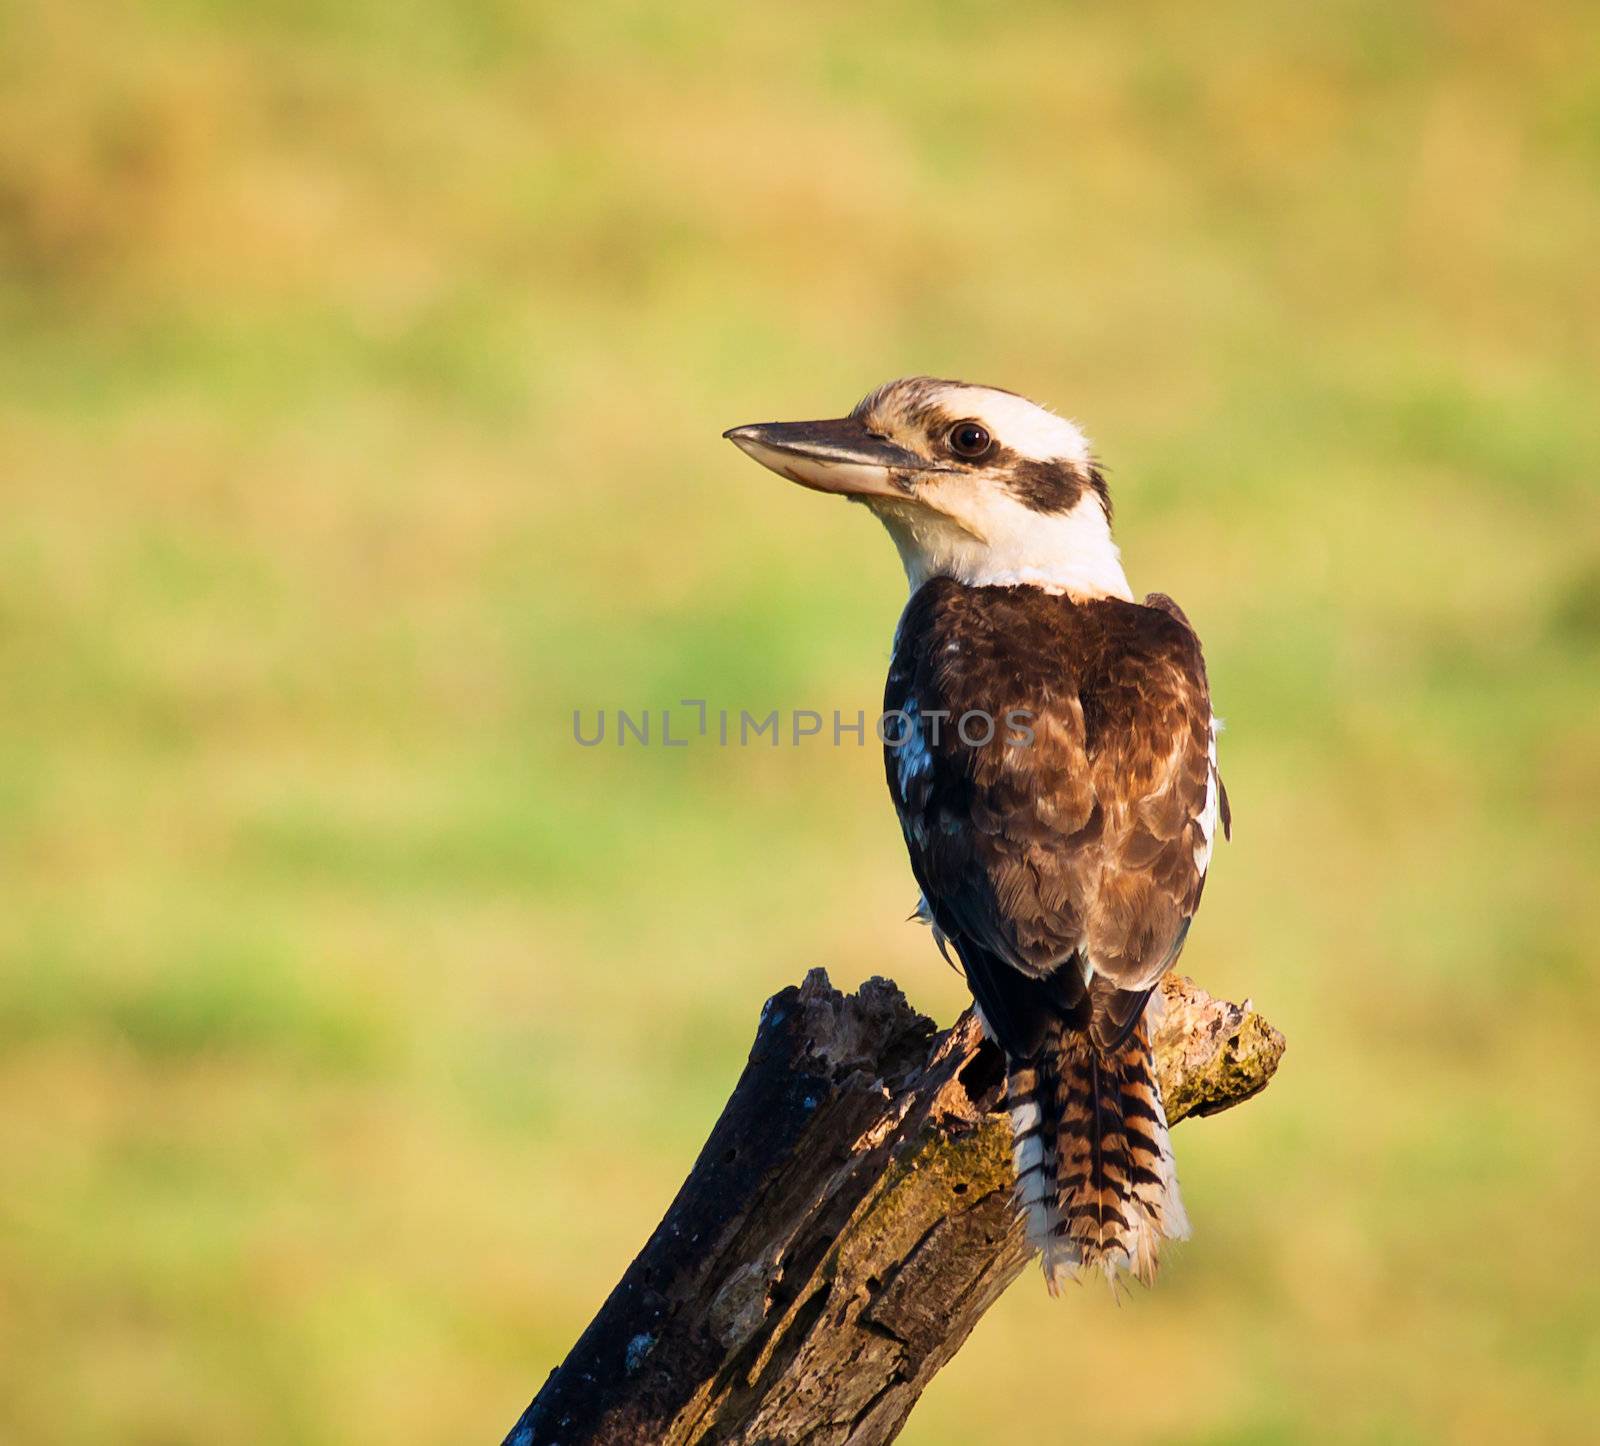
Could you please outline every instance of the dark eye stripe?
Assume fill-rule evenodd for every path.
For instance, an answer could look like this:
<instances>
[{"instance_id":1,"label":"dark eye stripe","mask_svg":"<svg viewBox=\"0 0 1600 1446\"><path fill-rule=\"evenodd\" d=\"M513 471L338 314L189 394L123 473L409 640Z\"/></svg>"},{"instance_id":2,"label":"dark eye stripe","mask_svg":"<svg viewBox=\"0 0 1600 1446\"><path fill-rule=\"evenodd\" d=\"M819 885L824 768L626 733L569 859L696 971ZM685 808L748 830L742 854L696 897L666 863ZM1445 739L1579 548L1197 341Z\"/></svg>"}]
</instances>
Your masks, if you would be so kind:
<instances>
[{"instance_id":1,"label":"dark eye stripe","mask_svg":"<svg viewBox=\"0 0 1600 1446\"><path fill-rule=\"evenodd\" d=\"M1072 508L1082 496L1086 485L1092 486L1073 464L1059 461L1046 462L1022 458L1013 458L1001 469L1004 483L1018 500L1033 510L1049 514L1066 512ZM1109 503L1102 492L1102 505L1106 507L1109 519Z\"/></svg>"}]
</instances>

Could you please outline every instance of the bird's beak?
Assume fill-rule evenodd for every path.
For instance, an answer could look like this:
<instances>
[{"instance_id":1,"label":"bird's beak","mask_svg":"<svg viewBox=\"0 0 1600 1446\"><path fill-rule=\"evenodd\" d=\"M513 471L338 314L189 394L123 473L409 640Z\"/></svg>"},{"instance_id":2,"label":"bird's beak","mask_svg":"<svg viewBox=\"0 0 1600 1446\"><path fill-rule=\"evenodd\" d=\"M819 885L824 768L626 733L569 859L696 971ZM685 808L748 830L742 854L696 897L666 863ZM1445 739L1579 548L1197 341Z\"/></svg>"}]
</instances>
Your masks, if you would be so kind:
<instances>
[{"instance_id":1,"label":"bird's beak","mask_svg":"<svg viewBox=\"0 0 1600 1446\"><path fill-rule=\"evenodd\" d=\"M850 417L830 420L748 425L734 428L722 434L748 455L780 475L814 490L854 497L885 497L903 501L912 496L916 474L940 469L913 453L869 432L860 420Z\"/></svg>"}]
</instances>

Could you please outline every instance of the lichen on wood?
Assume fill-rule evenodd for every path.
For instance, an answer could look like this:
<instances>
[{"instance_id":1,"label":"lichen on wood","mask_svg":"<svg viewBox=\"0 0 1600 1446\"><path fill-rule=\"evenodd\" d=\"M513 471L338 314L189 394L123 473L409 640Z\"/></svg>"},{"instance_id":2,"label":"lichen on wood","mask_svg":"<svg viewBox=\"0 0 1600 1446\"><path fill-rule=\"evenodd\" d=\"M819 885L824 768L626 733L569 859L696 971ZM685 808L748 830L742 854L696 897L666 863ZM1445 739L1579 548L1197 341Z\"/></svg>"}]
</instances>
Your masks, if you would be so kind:
<instances>
[{"instance_id":1,"label":"lichen on wood","mask_svg":"<svg viewBox=\"0 0 1600 1446\"><path fill-rule=\"evenodd\" d=\"M679 1195L599 1313L506 1438L507 1446L657 1446L707 1442L871 1446L895 1437L921 1392L1026 1262L1029 1255L1011 1203L1010 1129L1002 1107L1004 1067L970 1011L943 1033L913 1008L892 982L875 978L846 996L815 970L767 1002L745 1070ZM1236 1105L1265 1087L1283 1052L1283 1037L1249 1007L1214 1000L1185 978L1164 980L1152 1040L1171 1121Z\"/></svg>"}]
</instances>

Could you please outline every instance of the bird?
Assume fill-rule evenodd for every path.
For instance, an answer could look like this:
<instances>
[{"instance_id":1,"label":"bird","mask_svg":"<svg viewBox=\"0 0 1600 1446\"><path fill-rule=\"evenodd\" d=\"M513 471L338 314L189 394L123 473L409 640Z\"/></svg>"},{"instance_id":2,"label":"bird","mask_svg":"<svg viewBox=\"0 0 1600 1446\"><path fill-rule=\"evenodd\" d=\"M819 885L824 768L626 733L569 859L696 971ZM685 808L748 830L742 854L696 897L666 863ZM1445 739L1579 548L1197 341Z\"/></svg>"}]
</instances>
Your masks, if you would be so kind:
<instances>
[{"instance_id":1,"label":"bird","mask_svg":"<svg viewBox=\"0 0 1600 1446\"><path fill-rule=\"evenodd\" d=\"M910 594L895 631L880 723L886 778L920 895L916 913L960 963L984 1032L1004 1052L1018 1209L1052 1295L1074 1278L1153 1281L1163 1243L1190 1235L1151 1048L1151 997L1182 952L1205 887L1218 830L1229 837L1232 817L1217 763L1217 731L1201 644L1183 611L1165 594L1133 597L1112 532L1112 504L1105 472L1079 426L1046 407L1005 389L918 375L880 385L843 418L736 426L723 435L754 460L795 483L866 506L886 527L906 572Z\"/></svg>"}]
</instances>

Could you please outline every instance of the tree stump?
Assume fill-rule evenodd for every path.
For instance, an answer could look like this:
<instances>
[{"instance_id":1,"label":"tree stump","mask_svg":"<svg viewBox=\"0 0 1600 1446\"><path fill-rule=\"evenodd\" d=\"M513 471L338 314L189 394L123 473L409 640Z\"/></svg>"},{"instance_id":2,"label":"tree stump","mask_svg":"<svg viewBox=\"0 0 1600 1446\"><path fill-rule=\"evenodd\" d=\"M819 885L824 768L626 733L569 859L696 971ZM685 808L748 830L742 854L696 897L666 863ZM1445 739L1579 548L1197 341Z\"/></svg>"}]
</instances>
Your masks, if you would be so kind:
<instances>
[{"instance_id":1,"label":"tree stump","mask_svg":"<svg viewBox=\"0 0 1600 1446\"><path fill-rule=\"evenodd\" d=\"M506 1437L505 1446L677 1446L700 1442L872 1446L895 1438L921 1392L1030 1258L1012 1204L1010 1125L1002 1109L1004 1063L969 1011L944 1032L912 1008L893 982L874 978L846 997L815 970L767 1002L746 1067L689 1176L663 1219L583 1335ZM1214 1000L1185 978L1169 975L1152 1002L1153 1047L1170 1123L1234 1106L1266 1087L1284 1050L1284 1038L1250 1007Z\"/></svg>"}]
</instances>

